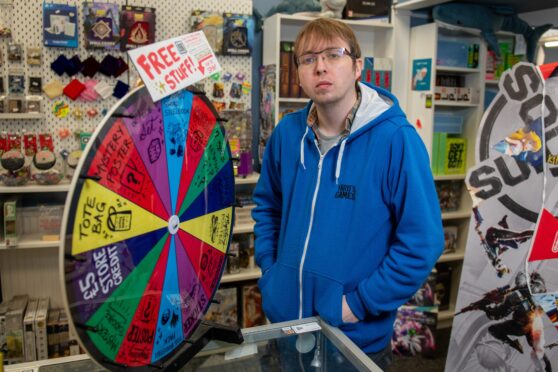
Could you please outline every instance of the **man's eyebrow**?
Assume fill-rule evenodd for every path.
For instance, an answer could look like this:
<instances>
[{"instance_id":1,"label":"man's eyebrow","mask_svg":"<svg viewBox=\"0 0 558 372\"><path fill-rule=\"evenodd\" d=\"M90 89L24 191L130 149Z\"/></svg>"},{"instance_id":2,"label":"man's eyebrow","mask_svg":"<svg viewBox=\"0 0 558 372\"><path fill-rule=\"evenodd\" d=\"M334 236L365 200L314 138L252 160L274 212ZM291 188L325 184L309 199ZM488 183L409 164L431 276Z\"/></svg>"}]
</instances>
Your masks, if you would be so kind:
<instances>
[{"instance_id":1,"label":"man's eyebrow","mask_svg":"<svg viewBox=\"0 0 558 372\"><path fill-rule=\"evenodd\" d=\"M341 47L331 46L326 46L326 47L316 50L305 50L300 53L299 56L306 54L308 54L319 53L329 49L337 49ZM347 50L346 47L345 49Z\"/></svg>"}]
</instances>

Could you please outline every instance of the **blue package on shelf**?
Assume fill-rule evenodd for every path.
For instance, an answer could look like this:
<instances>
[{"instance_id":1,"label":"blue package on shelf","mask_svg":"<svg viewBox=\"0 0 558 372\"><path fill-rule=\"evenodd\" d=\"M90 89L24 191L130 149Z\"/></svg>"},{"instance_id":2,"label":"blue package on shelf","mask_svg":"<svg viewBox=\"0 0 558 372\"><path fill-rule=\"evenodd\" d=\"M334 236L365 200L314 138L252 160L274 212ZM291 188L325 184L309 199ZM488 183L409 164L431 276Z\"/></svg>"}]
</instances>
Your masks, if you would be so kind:
<instances>
[{"instance_id":1,"label":"blue package on shelf","mask_svg":"<svg viewBox=\"0 0 558 372\"><path fill-rule=\"evenodd\" d=\"M462 132L463 117L459 115L452 114L446 113L436 113L434 116L434 132L444 132L450 134L461 134Z\"/></svg>"},{"instance_id":2,"label":"blue package on shelf","mask_svg":"<svg viewBox=\"0 0 558 372\"><path fill-rule=\"evenodd\" d=\"M483 106L485 111L488 108L498 93L499 92L498 88L487 88L485 91L484 105Z\"/></svg>"},{"instance_id":3,"label":"blue package on shelf","mask_svg":"<svg viewBox=\"0 0 558 372\"><path fill-rule=\"evenodd\" d=\"M438 66L456 67L467 67L469 47L469 44L462 41L456 41L445 39L439 39L437 49L437 62L436 62Z\"/></svg>"}]
</instances>

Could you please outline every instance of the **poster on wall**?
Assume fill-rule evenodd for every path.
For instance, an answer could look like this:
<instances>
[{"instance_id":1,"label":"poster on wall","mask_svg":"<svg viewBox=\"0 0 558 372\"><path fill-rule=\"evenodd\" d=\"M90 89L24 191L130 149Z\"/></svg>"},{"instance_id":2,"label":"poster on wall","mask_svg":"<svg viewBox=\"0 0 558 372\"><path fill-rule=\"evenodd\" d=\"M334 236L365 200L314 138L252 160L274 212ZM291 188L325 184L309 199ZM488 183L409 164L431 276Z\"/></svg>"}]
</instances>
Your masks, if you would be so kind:
<instances>
[{"instance_id":1,"label":"poster on wall","mask_svg":"<svg viewBox=\"0 0 558 372\"><path fill-rule=\"evenodd\" d=\"M155 14L155 8L150 7L128 6L122 6L121 15L120 28L121 50L127 50L153 43L155 40L156 21Z\"/></svg>"},{"instance_id":2,"label":"poster on wall","mask_svg":"<svg viewBox=\"0 0 558 372\"><path fill-rule=\"evenodd\" d=\"M413 60L412 73L413 78L412 81L412 90L421 91L427 91L431 89L431 83L430 85L432 70L432 59L419 59Z\"/></svg>"},{"instance_id":3,"label":"poster on wall","mask_svg":"<svg viewBox=\"0 0 558 372\"><path fill-rule=\"evenodd\" d=\"M467 171L466 182L473 201L472 215L469 225L468 237L445 371L550 371L558 369L558 340L556 301L551 304L547 301L558 288L558 261L551 258L556 235L551 233L558 210L555 205L558 200L558 163L555 158L558 153L558 78L545 67L520 62L502 75L499 84L499 92L485 113L478 133L476 145L476 165ZM546 236L541 242L537 237Z\"/></svg>"},{"instance_id":4,"label":"poster on wall","mask_svg":"<svg viewBox=\"0 0 558 372\"><path fill-rule=\"evenodd\" d=\"M199 31L203 31L211 47L215 54L221 54L223 46L223 27L224 19L221 13L201 10L194 10L191 15L191 32Z\"/></svg>"},{"instance_id":5,"label":"poster on wall","mask_svg":"<svg viewBox=\"0 0 558 372\"><path fill-rule=\"evenodd\" d=\"M50 3L44 2L43 5L43 42L46 47L59 47L78 48L77 14L77 8L75 5Z\"/></svg>"},{"instance_id":6,"label":"poster on wall","mask_svg":"<svg viewBox=\"0 0 558 372\"><path fill-rule=\"evenodd\" d=\"M83 4L84 26L84 30L86 45L87 49L120 49L120 26L119 5L115 3L86 2Z\"/></svg>"},{"instance_id":7,"label":"poster on wall","mask_svg":"<svg viewBox=\"0 0 558 372\"><path fill-rule=\"evenodd\" d=\"M226 13L224 15L223 46L223 54L228 55L250 55L253 46L254 38L254 20L251 15Z\"/></svg>"}]
</instances>

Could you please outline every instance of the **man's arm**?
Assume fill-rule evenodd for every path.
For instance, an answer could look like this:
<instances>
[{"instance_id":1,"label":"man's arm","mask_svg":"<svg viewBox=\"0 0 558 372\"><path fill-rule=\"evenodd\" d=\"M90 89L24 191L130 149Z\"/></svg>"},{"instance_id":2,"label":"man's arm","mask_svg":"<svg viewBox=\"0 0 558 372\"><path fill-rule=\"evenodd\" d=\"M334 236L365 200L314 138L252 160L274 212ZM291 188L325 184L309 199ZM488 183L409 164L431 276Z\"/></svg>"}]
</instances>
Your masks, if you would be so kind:
<instances>
[{"instance_id":1,"label":"man's arm","mask_svg":"<svg viewBox=\"0 0 558 372\"><path fill-rule=\"evenodd\" d=\"M252 212L252 216L256 223L254 228L255 238L255 259L256 263L264 273L275 263L277 256L277 244L279 236L281 219L282 199L281 186L280 182L281 170L279 165L280 155L280 144L278 131L276 130L272 134L264 152L263 161L260 177L254 191L253 196L256 206Z\"/></svg>"},{"instance_id":2,"label":"man's arm","mask_svg":"<svg viewBox=\"0 0 558 372\"><path fill-rule=\"evenodd\" d=\"M412 127L406 126L396 131L392 139L390 156L384 176L382 191L384 197L389 203L393 219L393 240L383 261L369 277L361 282L355 290L346 294L347 302L351 310L358 319L363 319L368 315L377 315L385 311L393 311L408 300L420 287L426 279L443 250L444 242L440 210L426 150L422 141Z\"/></svg>"}]
</instances>

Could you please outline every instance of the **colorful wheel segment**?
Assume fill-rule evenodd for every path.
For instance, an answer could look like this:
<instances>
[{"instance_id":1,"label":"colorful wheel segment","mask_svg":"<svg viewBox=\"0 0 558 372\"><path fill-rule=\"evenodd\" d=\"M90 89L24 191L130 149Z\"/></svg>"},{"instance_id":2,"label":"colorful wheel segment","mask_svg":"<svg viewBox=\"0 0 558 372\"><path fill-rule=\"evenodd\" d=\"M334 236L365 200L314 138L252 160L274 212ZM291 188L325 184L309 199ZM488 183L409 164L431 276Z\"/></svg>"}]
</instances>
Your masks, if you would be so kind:
<instances>
[{"instance_id":1,"label":"colorful wheel segment","mask_svg":"<svg viewBox=\"0 0 558 372\"><path fill-rule=\"evenodd\" d=\"M79 177L75 177L67 201L61 258L67 307L82 345L94 359L108 369L117 370L131 367L140 370L163 366L179 352L202 320L220 281L231 236L234 213L234 177L229 147L213 106L205 97L185 90L156 103L152 101L145 88L140 88L119 102L95 132L77 170Z\"/></svg>"}]
</instances>

